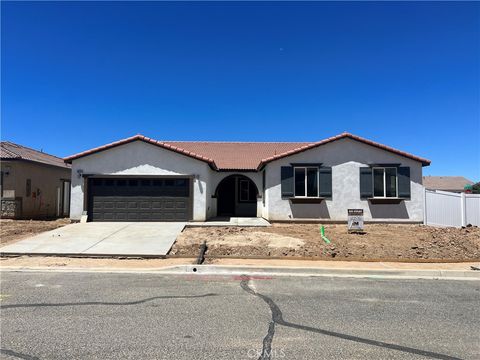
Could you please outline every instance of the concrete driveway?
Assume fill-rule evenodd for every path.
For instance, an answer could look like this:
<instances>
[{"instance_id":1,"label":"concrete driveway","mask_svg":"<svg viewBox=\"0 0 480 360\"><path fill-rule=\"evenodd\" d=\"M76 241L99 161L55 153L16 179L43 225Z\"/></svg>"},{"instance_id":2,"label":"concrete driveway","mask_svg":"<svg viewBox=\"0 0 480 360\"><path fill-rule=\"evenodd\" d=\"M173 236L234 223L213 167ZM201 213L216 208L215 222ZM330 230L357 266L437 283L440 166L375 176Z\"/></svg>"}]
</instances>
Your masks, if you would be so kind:
<instances>
[{"instance_id":1,"label":"concrete driveway","mask_svg":"<svg viewBox=\"0 0 480 360\"><path fill-rule=\"evenodd\" d=\"M157 222L151 223L127 222L121 223L93 222L71 224L51 231L45 232L4 247L0 248L0 252L6 254L67 254L100 255L150 255L166 255L177 237L187 223L173 222Z\"/></svg>"}]
</instances>

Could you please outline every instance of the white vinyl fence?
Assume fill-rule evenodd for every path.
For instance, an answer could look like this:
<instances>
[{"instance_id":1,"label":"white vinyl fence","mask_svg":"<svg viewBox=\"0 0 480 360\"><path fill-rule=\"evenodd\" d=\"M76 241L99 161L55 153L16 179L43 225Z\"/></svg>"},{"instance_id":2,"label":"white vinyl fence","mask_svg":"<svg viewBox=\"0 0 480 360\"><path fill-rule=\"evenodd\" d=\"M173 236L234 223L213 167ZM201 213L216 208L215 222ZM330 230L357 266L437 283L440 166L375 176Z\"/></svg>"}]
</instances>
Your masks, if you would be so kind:
<instances>
[{"instance_id":1,"label":"white vinyl fence","mask_svg":"<svg viewBox=\"0 0 480 360\"><path fill-rule=\"evenodd\" d=\"M469 224L473 225L480 226L480 195L476 194L455 193L443 191L425 190L424 219L424 224L434 226L447 226L458 227L465 226Z\"/></svg>"}]
</instances>

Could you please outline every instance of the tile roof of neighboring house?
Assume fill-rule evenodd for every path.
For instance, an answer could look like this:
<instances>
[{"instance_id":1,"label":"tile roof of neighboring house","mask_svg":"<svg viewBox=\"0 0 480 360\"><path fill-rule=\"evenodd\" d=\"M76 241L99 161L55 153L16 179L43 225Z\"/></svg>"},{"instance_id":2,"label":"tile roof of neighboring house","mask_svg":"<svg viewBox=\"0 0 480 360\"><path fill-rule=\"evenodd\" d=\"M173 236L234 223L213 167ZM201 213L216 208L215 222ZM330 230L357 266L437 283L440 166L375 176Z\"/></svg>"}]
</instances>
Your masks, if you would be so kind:
<instances>
[{"instance_id":1,"label":"tile roof of neighboring house","mask_svg":"<svg viewBox=\"0 0 480 360\"><path fill-rule=\"evenodd\" d=\"M24 160L36 162L65 168L70 168L70 165L65 163L63 159L49 154L26 147L21 145L6 141L2 141L0 144L0 158L3 160Z\"/></svg>"},{"instance_id":2,"label":"tile roof of neighboring house","mask_svg":"<svg viewBox=\"0 0 480 360\"><path fill-rule=\"evenodd\" d=\"M469 180L464 177L460 176L423 176L423 184L427 189L438 190L452 190L463 191L465 185L473 185L474 183L473 181Z\"/></svg>"},{"instance_id":3,"label":"tile roof of neighboring house","mask_svg":"<svg viewBox=\"0 0 480 360\"><path fill-rule=\"evenodd\" d=\"M202 142L198 141L194 142L182 141L157 141L142 135L138 135L89 150L70 156L63 160L70 162L75 159L127 143L138 140L144 141L209 163L212 168L219 170L257 170L267 163L291 155L343 138L350 138L376 147L420 162L424 165L429 165L430 161L384 145L347 133L343 133L339 135L317 142Z\"/></svg>"}]
</instances>

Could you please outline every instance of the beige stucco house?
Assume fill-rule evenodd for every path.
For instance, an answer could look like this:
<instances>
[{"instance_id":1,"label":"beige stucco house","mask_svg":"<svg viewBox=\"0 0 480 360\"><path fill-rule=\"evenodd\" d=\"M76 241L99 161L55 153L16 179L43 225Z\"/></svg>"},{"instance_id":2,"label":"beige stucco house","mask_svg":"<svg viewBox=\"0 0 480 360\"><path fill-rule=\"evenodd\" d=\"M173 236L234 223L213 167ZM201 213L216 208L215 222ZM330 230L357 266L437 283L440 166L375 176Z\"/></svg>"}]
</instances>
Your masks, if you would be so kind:
<instances>
[{"instance_id":1,"label":"beige stucco house","mask_svg":"<svg viewBox=\"0 0 480 360\"><path fill-rule=\"evenodd\" d=\"M71 167L60 158L20 145L11 142L3 141L0 145L1 167L1 181L0 185L1 203L1 218L27 219L39 219L69 216Z\"/></svg>"}]
</instances>

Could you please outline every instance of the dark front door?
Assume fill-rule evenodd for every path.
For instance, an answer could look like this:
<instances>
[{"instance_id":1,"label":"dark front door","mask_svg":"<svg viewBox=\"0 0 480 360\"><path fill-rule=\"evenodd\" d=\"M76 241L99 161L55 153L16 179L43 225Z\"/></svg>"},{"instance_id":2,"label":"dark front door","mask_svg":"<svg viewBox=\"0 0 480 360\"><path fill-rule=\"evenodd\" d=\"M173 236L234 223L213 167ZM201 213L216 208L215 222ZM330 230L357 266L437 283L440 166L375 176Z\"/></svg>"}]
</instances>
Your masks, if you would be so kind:
<instances>
[{"instance_id":1,"label":"dark front door","mask_svg":"<svg viewBox=\"0 0 480 360\"><path fill-rule=\"evenodd\" d=\"M218 198L217 199L217 212L218 216L235 216L235 208L236 200L235 196L236 188L236 177L229 177L224 179L220 185L217 194Z\"/></svg>"},{"instance_id":2,"label":"dark front door","mask_svg":"<svg viewBox=\"0 0 480 360\"><path fill-rule=\"evenodd\" d=\"M87 191L89 195L88 212L90 221L110 221L114 222L123 221L187 221L192 219L193 213L193 196L190 191L190 178L90 178Z\"/></svg>"}]
</instances>

